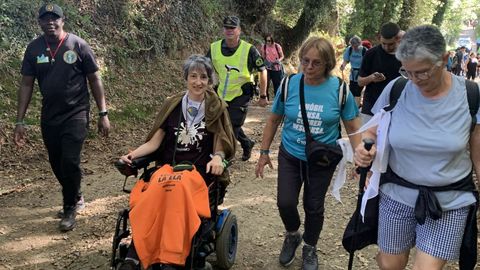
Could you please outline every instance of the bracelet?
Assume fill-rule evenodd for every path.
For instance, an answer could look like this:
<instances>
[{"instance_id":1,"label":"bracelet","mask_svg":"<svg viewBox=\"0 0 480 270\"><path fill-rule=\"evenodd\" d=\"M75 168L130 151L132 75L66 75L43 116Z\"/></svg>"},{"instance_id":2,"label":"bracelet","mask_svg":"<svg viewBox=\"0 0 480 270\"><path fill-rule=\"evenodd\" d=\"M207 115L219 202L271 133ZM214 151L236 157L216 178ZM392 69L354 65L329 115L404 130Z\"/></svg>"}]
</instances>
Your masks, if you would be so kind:
<instances>
[{"instance_id":1,"label":"bracelet","mask_svg":"<svg viewBox=\"0 0 480 270\"><path fill-rule=\"evenodd\" d=\"M215 156L216 155L220 156L223 161L225 159L225 155L224 152L220 151L218 151L213 154Z\"/></svg>"},{"instance_id":2,"label":"bracelet","mask_svg":"<svg viewBox=\"0 0 480 270\"><path fill-rule=\"evenodd\" d=\"M269 149L260 149L260 155L269 155L270 151Z\"/></svg>"},{"instance_id":3,"label":"bracelet","mask_svg":"<svg viewBox=\"0 0 480 270\"><path fill-rule=\"evenodd\" d=\"M229 161L225 159L223 159L222 164L224 168L228 167L229 163Z\"/></svg>"},{"instance_id":4,"label":"bracelet","mask_svg":"<svg viewBox=\"0 0 480 270\"><path fill-rule=\"evenodd\" d=\"M25 122L23 120L21 121L17 121L15 124L15 126L20 126L18 125L25 126Z\"/></svg>"},{"instance_id":5,"label":"bracelet","mask_svg":"<svg viewBox=\"0 0 480 270\"><path fill-rule=\"evenodd\" d=\"M98 114L99 117L103 117L107 115L108 113L108 111L104 110L106 111L100 111Z\"/></svg>"},{"instance_id":6,"label":"bracelet","mask_svg":"<svg viewBox=\"0 0 480 270\"><path fill-rule=\"evenodd\" d=\"M265 95L260 95L261 100L262 99L266 99L268 97Z\"/></svg>"}]
</instances>

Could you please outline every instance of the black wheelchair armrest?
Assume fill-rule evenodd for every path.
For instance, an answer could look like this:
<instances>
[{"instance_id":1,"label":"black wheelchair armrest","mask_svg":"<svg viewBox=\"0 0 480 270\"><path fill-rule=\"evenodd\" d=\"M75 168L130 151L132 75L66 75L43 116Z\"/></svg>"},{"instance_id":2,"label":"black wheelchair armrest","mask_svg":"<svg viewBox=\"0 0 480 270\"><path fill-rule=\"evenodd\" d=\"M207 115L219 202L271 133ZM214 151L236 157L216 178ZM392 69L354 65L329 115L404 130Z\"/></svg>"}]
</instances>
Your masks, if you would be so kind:
<instances>
[{"instance_id":1,"label":"black wheelchair armrest","mask_svg":"<svg viewBox=\"0 0 480 270\"><path fill-rule=\"evenodd\" d=\"M155 155L151 154L152 155L149 155L133 159L132 162L132 167L134 167L138 169L143 168L147 168L150 163L155 161Z\"/></svg>"},{"instance_id":2,"label":"black wheelchair armrest","mask_svg":"<svg viewBox=\"0 0 480 270\"><path fill-rule=\"evenodd\" d=\"M131 164L128 164L121 160L116 161L114 164L118 171L123 175L127 177L129 176L133 176L137 177L139 168L140 169L146 169L151 162L155 161L155 159L154 155L149 155L145 156L133 159Z\"/></svg>"}]
</instances>

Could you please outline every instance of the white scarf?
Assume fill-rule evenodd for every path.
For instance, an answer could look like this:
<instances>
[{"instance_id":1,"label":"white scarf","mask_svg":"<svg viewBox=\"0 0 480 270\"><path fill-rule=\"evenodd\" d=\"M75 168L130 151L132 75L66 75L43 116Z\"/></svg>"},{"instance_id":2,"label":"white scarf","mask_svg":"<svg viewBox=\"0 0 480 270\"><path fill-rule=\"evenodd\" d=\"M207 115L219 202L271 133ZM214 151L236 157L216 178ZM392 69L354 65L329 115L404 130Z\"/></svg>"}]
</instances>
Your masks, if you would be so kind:
<instances>
[{"instance_id":1,"label":"white scarf","mask_svg":"<svg viewBox=\"0 0 480 270\"><path fill-rule=\"evenodd\" d=\"M367 202L370 199L378 195L380 183L380 175L386 171L388 164L390 149L388 139L388 134L391 118L391 111L388 112L382 109L377 113L354 134L361 133L377 125L376 155L373 161L371 169L372 173L366 190L362 198L360 213L361 213L363 219Z\"/></svg>"}]
</instances>

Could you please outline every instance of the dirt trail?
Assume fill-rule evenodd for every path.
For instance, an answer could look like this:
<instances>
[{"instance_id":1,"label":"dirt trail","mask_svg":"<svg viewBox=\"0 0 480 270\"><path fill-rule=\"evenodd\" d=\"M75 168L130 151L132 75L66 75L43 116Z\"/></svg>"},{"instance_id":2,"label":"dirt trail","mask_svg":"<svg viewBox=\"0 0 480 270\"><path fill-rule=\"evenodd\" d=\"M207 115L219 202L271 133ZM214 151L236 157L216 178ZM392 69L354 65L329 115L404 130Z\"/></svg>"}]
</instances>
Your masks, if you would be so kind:
<instances>
[{"instance_id":1,"label":"dirt trail","mask_svg":"<svg viewBox=\"0 0 480 270\"><path fill-rule=\"evenodd\" d=\"M117 212L127 206L128 196L120 191L123 180L111 163L123 152L137 144L141 135L125 138L117 134L111 137L109 141L119 140L113 145L89 143L85 147L82 166L85 171L83 186L87 207L78 217L78 227L71 232L61 233L57 230L58 220L54 217L61 204L60 189L49 169L42 145L35 145L36 152L23 157L21 153L11 159L13 164L17 158L19 163L0 170L0 269L109 269L111 244ZM264 179L255 179L254 172L262 131L269 109L251 106L245 127L246 133L257 142L251 160L246 162L238 161L232 167L232 183L228 190L224 205L232 209L237 216L239 227L239 244L236 262L232 270L255 269L284 269L278 263L278 255L283 239L283 229L276 205L276 170L268 169ZM347 269L348 255L340 244L343 230L354 207L356 194L355 182L349 181L341 191L343 203L337 202L331 195L327 196L324 228L321 234L318 246L320 269ZM377 269L374 259L376 248L370 247L356 254L354 269ZM297 252L297 258L289 269L301 269L301 248ZM21 163L33 161L28 173L16 170L25 166ZM278 134L272 149L272 158L276 158L279 139ZM457 269L450 265L447 269ZM125 141L125 146L118 141Z\"/></svg>"}]
</instances>

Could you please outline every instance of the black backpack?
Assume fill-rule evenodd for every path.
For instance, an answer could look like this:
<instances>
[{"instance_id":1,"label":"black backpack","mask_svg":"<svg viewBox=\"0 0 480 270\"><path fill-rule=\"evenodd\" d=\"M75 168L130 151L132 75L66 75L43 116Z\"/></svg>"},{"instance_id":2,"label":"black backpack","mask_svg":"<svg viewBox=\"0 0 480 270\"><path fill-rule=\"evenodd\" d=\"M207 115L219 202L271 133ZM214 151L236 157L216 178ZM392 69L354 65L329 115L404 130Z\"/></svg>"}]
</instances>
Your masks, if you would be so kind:
<instances>
[{"instance_id":1,"label":"black backpack","mask_svg":"<svg viewBox=\"0 0 480 270\"><path fill-rule=\"evenodd\" d=\"M478 84L474 82L469 80L465 80L466 89L467 93L467 97L471 118L472 116L471 130L470 128L471 133L475 127L477 119L476 120L476 115L479 109L480 96L479 91ZM395 106L408 80L402 77L396 80L391 90L389 100L389 106L385 108L385 111L391 111Z\"/></svg>"}]
</instances>

